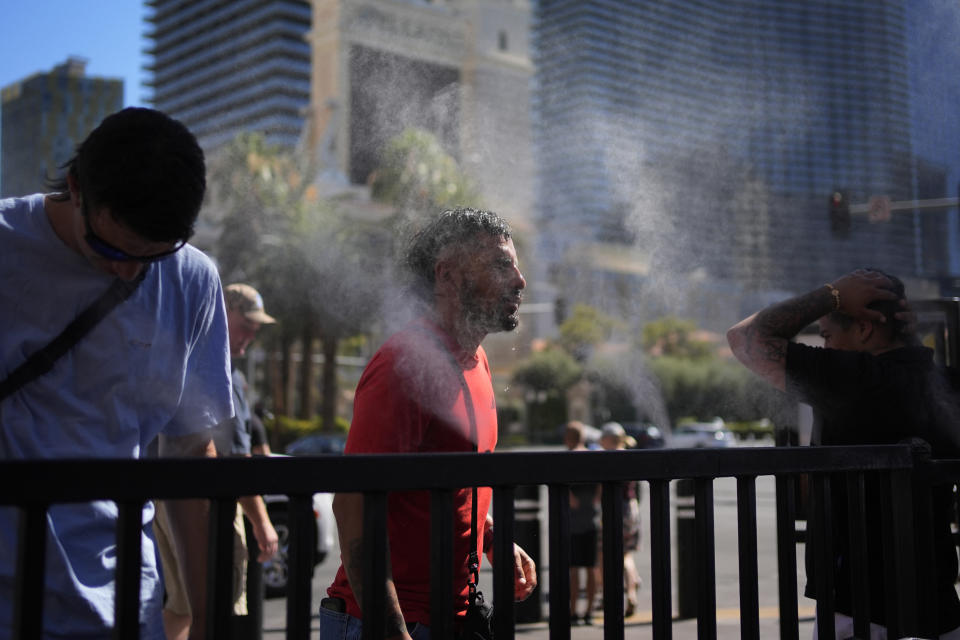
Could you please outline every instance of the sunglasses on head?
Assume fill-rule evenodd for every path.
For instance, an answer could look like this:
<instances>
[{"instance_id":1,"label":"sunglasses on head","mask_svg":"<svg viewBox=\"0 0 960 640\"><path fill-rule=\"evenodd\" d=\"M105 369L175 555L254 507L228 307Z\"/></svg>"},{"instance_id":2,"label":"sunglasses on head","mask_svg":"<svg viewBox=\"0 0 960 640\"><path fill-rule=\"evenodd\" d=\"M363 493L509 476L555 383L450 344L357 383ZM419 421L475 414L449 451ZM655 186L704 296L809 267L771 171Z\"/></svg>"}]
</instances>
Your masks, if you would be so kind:
<instances>
[{"instance_id":1,"label":"sunglasses on head","mask_svg":"<svg viewBox=\"0 0 960 640\"><path fill-rule=\"evenodd\" d=\"M85 241L98 255L111 261L118 262L132 262L151 263L177 252L186 244L186 240L181 239L175 243L174 247L166 251L145 256L137 256L131 255L100 238L93 230L89 221L89 213L85 200L81 200L81 211L85 227Z\"/></svg>"}]
</instances>

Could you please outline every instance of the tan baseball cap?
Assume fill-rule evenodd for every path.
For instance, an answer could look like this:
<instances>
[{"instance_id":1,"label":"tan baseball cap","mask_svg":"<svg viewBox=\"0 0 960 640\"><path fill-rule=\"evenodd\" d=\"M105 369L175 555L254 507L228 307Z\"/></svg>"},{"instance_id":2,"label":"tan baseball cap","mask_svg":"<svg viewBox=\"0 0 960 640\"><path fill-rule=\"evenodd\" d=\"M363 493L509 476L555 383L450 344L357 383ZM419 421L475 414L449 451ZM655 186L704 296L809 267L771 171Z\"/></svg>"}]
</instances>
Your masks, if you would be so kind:
<instances>
[{"instance_id":1,"label":"tan baseball cap","mask_svg":"<svg viewBox=\"0 0 960 640\"><path fill-rule=\"evenodd\" d=\"M265 312L263 300L258 291L249 285L240 283L236 283L227 286L224 291L224 296L227 310L240 311L247 319L264 324L272 324L277 321Z\"/></svg>"}]
</instances>

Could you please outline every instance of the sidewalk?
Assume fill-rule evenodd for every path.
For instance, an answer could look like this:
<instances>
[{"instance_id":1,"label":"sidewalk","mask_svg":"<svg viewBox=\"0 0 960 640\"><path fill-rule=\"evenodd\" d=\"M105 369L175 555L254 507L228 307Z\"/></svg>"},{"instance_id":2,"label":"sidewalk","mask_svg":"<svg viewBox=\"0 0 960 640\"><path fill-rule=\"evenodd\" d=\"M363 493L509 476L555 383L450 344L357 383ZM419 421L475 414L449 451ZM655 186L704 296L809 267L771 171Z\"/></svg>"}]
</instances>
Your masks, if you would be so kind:
<instances>
[{"instance_id":1,"label":"sidewalk","mask_svg":"<svg viewBox=\"0 0 960 640\"><path fill-rule=\"evenodd\" d=\"M717 640L737 640L741 639L739 615L739 609L717 609ZM652 638L652 612L640 612L625 621L625 638L634 639ZM779 613L776 607L760 607L759 636L764 639L779 639ZM604 638L602 612L596 612L593 626L576 626L571 629L571 638L587 640ZM549 622L540 623L520 624L516 626L516 636L525 640L549 639ZM674 640L694 640L698 638L696 620L675 620L672 625L672 636ZM812 638L814 611L813 606L800 606L799 611L800 620L798 637L802 640Z\"/></svg>"}]
</instances>

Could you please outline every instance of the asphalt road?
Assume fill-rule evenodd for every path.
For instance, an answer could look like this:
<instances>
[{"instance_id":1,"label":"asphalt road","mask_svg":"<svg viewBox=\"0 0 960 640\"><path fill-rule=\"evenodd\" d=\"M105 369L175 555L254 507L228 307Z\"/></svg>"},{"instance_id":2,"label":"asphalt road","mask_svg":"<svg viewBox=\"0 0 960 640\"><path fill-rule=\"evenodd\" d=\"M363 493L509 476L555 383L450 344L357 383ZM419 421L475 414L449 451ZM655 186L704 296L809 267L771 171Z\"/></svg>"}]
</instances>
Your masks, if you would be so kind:
<instances>
[{"instance_id":1,"label":"asphalt road","mask_svg":"<svg viewBox=\"0 0 960 640\"><path fill-rule=\"evenodd\" d=\"M721 478L714 483L715 515L717 615L718 637L722 640L740 638L736 500L736 483L735 479ZM759 580L760 638L779 638L778 585L776 566L776 527L774 478L762 477L757 479L757 527ZM641 590L639 612L625 620L627 638L652 638L650 589ZM517 625L517 637L536 639L549 637L546 619L548 596L545 592L549 568L541 562L537 597L541 598L544 622ZM264 638L285 638L285 599L267 600L264 606ZM335 549L315 573L312 592L313 608L317 607L337 569L340 550ZM643 513L643 540L636 556L638 569L645 586L650 584L650 551L646 543L649 538L649 505L644 486ZM811 638L813 626L814 602L800 595L798 603L800 619L800 638ZM672 628L674 640L697 639L697 624L695 620L675 620ZM572 631L572 638L602 638L602 611L596 611L593 626L577 626ZM797 546L798 592L802 594L804 581L803 568L803 546ZM546 499L541 498L542 539L546 533ZM674 570L673 589L673 604L676 616L678 579ZM481 586L491 584L491 576L487 568L486 575L481 574ZM671 534L676 535L675 517L672 511ZM316 619L313 620L314 638L318 637ZM547 558L545 545L539 557ZM676 551L671 556L676 567Z\"/></svg>"}]
</instances>

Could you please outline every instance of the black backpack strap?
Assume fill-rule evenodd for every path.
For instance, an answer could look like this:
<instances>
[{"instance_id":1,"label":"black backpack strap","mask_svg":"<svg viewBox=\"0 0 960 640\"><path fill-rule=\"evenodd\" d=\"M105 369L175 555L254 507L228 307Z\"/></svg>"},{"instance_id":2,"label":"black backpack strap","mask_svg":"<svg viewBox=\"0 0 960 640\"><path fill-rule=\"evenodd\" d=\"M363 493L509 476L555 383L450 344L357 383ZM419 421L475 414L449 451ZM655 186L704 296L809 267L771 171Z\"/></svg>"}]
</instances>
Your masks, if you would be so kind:
<instances>
[{"instance_id":1,"label":"black backpack strap","mask_svg":"<svg viewBox=\"0 0 960 640\"><path fill-rule=\"evenodd\" d=\"M61 333L44 347L35 352L0 383L0 402L4 399L32 380L50 371L56 361L81 339L90 332L97 323L119 304L130 297L144 279L149 268L145 266L135 280L127 281L117 278L106 291L75 318Z\"/></svg>"}]
</instances>

